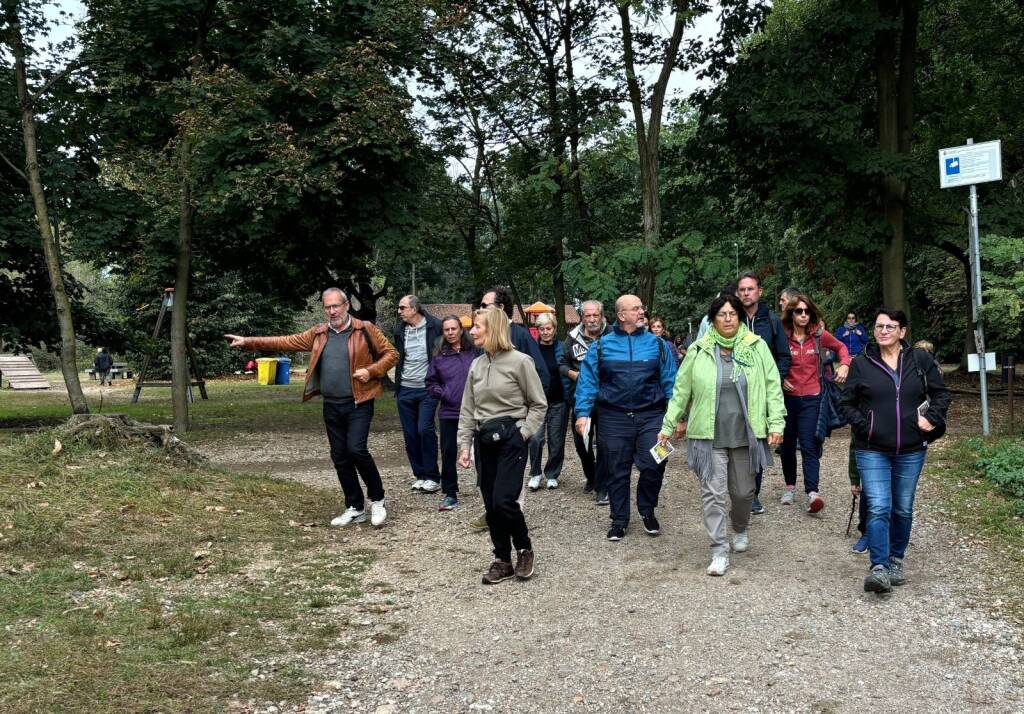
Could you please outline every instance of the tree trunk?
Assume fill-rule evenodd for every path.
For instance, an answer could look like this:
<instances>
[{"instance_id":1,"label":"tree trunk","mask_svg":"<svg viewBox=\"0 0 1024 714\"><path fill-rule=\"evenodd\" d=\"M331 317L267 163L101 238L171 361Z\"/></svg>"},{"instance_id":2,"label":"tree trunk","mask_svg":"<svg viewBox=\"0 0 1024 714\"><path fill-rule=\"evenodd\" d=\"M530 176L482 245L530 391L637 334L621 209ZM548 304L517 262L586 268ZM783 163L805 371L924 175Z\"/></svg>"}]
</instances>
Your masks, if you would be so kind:
<instances>
[{"instance_id":1,"label":"tree trunk","mask_svg":"<svg viewBox=\"0 0 1024 714\"><path fill-rule=\"evenodd\" d=\"M572 51L572 38L573 16L571 0L565 0L563 20L563 40L568 109L567 114L566 131L569 142L569 165L571 178L570 185L578 220L578 230L580 235L583 251L588 254L593 249L593 241L590 209L584 194L579 156L579 145L582 131L581 124L583 120L576 88L573 56Z\"/></svg>"},{"instance_id":2,"label":"tree trunk","mask_svg":"<svg viewBox=\"0 0 1024 714\"><path fill-rule=\"evenodd\" d=\"M668 43L659 76L652 89L649 121L644 121L644 104L636 74L630 13L630 3L626 0L617 0L622 32L623 60L628 92L633 114L635 135L639 160L643 215L643 243L649 256L638 269L637 295L650 310L655 300L657 267L650 253L660 244L661 215L659 175L660 131L667 85L676 62L690 4L687 0L677 0L673 3L675 18L672 36Z\"/></svg>"},{"instance_id":3,"label":"tree trunk","mask_svg":"<svg viewBox=\"0 0 1024 714\"><path fill-rule=\"evenodd\" d=\"M66 289L60 258L60 249L52 232L46 199L39 167L33 101L28 90L24 43L17 2L13 0L5 0L3 5L8 26L10 48L15 62L15 77L21 115L25 153L25 175L33 200L38 228L54 301L61 342L60 349L60 364L72 409L75 414L89 413L89 409L79 379L76 350L76 338L70 301Z\"/></svg>"},{"instance_id":4,"label":"tree trunk","mask_svg":"<svg viewBox=\"0 0 1024 714\"><path fill-rule=\"evenodd\" d=\"M908 157L912 143L913 107L917 21L918 14L913 2L904 7L898 0L878 0L879 17L887 25L876 32L875 63L877 87L878 137L880 151L884 153ZM886 305L904 310L909 318L910 310L906 287L905 260L905 248L909 186L899 175L888 175L882 178L881 190L883 212L889 227L889 238L881 256L883 301ZM902 12L902 28L899 33L896 26Z\"/></svg>"},{"instance_id":5,"label":"tree trunk","mask_svg":"<svg viewBox=\"0 0 1024 714\"><path fill-rule=\"evenodd\" d=\"M195 210L192 199L191 155L193 145L187 129L183 129L180 137L179 154L179 227L176 254L175 292L171 318L171 357L173 425L180 438L190 429L188 396L192 380L188 355L188 307L193 249ZM193 44L189 73L190 82L194 83L202 69L203 57L209 26L209 22L216 0L208 0L200 17Z\"/></svg>"}]
</instances>

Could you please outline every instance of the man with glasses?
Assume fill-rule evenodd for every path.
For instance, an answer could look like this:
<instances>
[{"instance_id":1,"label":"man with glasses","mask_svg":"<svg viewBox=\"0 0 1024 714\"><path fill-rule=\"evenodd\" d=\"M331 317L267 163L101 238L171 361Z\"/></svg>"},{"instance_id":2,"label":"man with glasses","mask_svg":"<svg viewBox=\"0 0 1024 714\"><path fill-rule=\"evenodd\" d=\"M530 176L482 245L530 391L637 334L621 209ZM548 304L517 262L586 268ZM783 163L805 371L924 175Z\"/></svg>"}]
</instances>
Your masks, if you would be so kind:
<instances>
[{"instance_id":1,"label":"man with glasses","mask_svg":"<svg viewBox=\"0 0 1024 714\"><path fill-rule=\"evenodd\" d=\"M397 409L403 432L405 447L413 474L412 490L431 494L440 489L440 475L438 465L438 445L435 424L437 400L427 393L425 381L431 353L442 334L441 321L424 312L416 295L406 295L399 300L398 309L399 320L393 332L394 343L400 355L395 374L395 389Z\"/></svg>"},{"instance_id":2,"label":"man with glasses","mask_svg":"<svg viewBox=\"0 0 1024 714\"><path fill-rule=\"evenodd\" d=\"M766 342L778 369L781 380L786 378L790 368L791 356L787 338L778 315L769 309L768 305L761 301L763 290L759 276L751 271L741 275L737 283L736 295L740 300L744 308L744 318L748 329L756 334ZM763 474L760 470L755 478L755 496L751 505L751 514L763 514L765 510L758 497L761 489Z\"/></svg>"},{"instance_id":3,"label":"man with glasses","mask_svg":"<svg viewBox=\"0 0 1024 714\"><path fill-rule=\"evenodd\" d=\"M674 358L663 341L639 325L646 310L637 296L626 294L616 301L617 322L610 333L597 339L588 351L580 370L575 394L576 432L582 435L595 406L601 411L597 432L600 452L606 462L611 525L606 537L613 542L624 538L630 516L630 473L635 462L639 470L636 501L647 534L656 537L661 531L655 512L664 475L649 450L655 446L674 383L676 370Z\"/></svg>"},{"instance_id":4,"label":"man with glasses","mask_svg":"<svg viewBox=\"0 0 1024 714\"><path fill-rule=\"evenodd\" d=\"M851 356L852 357L860 353L871 339L868 333L864 326L858 323L855 312L851 312L846 316L846 320L837 330L835 336L846 345Z\"/></svg>"},{"instance_id":5,"label":"man with glasses","mask_svg":"<svg viewBox=\"0 0 1024 714\"><path fill-rule=\"evenodd\" d=\"M247 337L225 334L232 348L281 352L311 352L301 400L306 401L319 394L323 399L323 417L328 436L331 455L345 499L347 510L331 521L331 526L343 526L366 521L365 498L359 479L365 484L370 504L370 523L375 527L382 525L387 517L382 479L367 446L368 435L374 409L374 399L382 394L381 379L398 360L398 352L375 325L349 316L349 300L341 289L332 287L322 293L322 302L328 321L297 334L273 337Z\"/></svg>"},{"instance_id":6,"label":"man with glasses","mask_svg":"<svg viewBox=\"0 0 1024 714\"><path fill-rule=\"evenodd\" d=\"M581 305L581 323L570 331L564 343L561 364L559 369L561 374L569 379L570 389L566 396L566 400L575 415L575 393L581 365L594 341L611 331L604 316L602 303L595 300L588 300ZM584 442L584 437L574 429L573 434L574 444L586 478L584 492L589 493L596 491L595 498L597 505L608 505L608 499L606 478L603 461L598 453L595 458L596 443L595 434L597 422L597 410L592 408L589 442L589 449ZM573 415L572 422L577 420Z\"/></svg>"}]
</instances>

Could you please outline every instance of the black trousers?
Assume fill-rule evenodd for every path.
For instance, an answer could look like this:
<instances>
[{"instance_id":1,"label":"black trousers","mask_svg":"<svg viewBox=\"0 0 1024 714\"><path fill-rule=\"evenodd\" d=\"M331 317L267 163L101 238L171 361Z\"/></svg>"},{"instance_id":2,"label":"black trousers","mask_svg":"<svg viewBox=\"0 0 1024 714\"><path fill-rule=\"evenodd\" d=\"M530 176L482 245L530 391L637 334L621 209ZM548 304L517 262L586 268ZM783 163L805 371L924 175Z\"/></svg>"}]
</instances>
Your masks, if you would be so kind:
<instances>
[{"instance_id":1,"label":"black trousers","mask_svg":"<svg viewBox=\"0 0 1024 714\"><path fill-rule=\"evenodd\" d=\"M591 429L590 450L585 447L583 437L575 430L575 424L577 417L574 410L569 424L575 448L584 472L586 483L593 486L598 491L607 491L607 471L605 462L601 455L597 436L598 420L596 404L592 409L591 418Z\"/></svg>"},{"instance_id":2,"label":"black trousers","mask_svg":"<svg viewBox=\"0 0 1024 714\"><path fill-rule=\"evenodd\" d=\"M441 459L442 464L441 473L441 484L443 493L448 496L456 497L458 492L458 477L457 466L458 452L457 435L459 419L439 419L440 427Z\"/></svg>"},{"instance_id":3,"label":"black trousers","mask_svg":"<svg viewBox=\"0 0 1024 714\"><path fill-rule=\"evenodd\" d=\"M474 450L480 489L485 506L486 516L495 558L510 563L513 545L516 550L533 549L524 516L517 500L521 493L529 449L518 428L513 437L507 441L498 444L486 443L477 437Z\"/></svg>"},{"instance_id":4,"label":"black trousers","mask_svg":"<svg viewBox=\"0 0 1024 714\"><path fill-rule=\"evenodd\" d=\"M384 488L380 474L368 449L367 441L374 410L374 400L369 400L359 404L343 404L323 402L323 416L330 446L330 452L345 499L346 506L362 510L365 504L363 492L359 482L360 476L367 489L366 495L372 502L384 499Z\"/></svg>"}]
</instances>

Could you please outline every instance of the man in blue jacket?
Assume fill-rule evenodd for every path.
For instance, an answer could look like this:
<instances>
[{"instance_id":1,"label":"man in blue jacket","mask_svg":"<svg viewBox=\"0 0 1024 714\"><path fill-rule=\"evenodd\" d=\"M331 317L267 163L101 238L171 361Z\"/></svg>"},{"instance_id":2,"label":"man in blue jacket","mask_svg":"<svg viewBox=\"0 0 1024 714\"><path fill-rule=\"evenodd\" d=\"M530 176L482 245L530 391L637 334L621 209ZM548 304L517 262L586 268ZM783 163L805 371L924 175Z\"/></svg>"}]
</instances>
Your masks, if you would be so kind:
<instances>
[{"instance_id":1,"label":"man in blue jacket","mask_svg":"<svg viewBox=\"0 0 1024 714\"><path fill-rule=\"evenodd\" d=\"M846 345L852 357L860 353L870 340L870 336L864 326L858 323L855 312L851 312L847 315L845 323L836 330L835 336Z\"/></svg>"},{"instance_id":2,"label":"man in blue jacket","mask_svg":"<svg viewBox=\"0 0 1024 714\"><path fill-rule=\"evenodd\" d=\"M406 451L414 475L413 490L431 493L440 489L440 475L438 467L438 445L435 424L437 400L427 392L425 382L431 354L442 333L441 321L425 312L416 296L407 294L399 300L398 309L399 320L393 334L399 357L395 373L395 390L398 413L403 432Z\"/></svg>"},{"instance_id":3,"label":"man in blue jacket","mask_svg":"<svg viewBox=\"0 0 1024 714\"><path fill-rule=\"evenodd\" d=\"M616 301L617 322L611 332L595 341L581 365L576 388L575 430L582 435L588 427L588 420L595 405L600 411L597 436L602 456L606 461L611 524L607 537L609 541L619 541L624 537L629 521L630 475L634 462L639 468L636 502L646 532L653 537L661 532L655 513L664 475L649 450L657 443L657 436L675 380L676 366L670 351L662 340L637 324L646 314L638 296L626 294Z\"/></svg>"},{"instance_id":4,"label":"man in blue jacket","mask_svg":"<svg viewBox=\"0 0 1024 714\"><path fill-rule=\"evenodd\" d=\"M785 379L789 371L791 360L789 344L780 319L761 299L763 292L759 276L751 271L741 275L737 283L736 294L744 306L746 326L766 342L776 363L781 379ZM758 499L762 483L762 473L758 472L756 479L755 496L751 506L751 513L756 514L764 513L765 509Z\"/></svg>"}]
</instances>

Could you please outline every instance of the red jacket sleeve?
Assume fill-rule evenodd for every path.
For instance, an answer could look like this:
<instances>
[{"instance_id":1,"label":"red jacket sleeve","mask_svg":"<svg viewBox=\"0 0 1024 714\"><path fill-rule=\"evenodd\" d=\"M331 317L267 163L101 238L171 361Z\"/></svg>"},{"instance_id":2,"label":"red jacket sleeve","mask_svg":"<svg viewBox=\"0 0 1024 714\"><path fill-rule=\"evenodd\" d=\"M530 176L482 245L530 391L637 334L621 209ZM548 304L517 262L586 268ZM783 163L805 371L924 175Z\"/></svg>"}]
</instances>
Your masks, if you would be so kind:
<instances>
[{"instance_id":1,"label":"red jacket sleeve","mask_svg":"<svg viewBox=\"0 0 1024 714\"><path fill-rule=\"evenodd\" d=\"M845 344L836 338L826 330L822 330L821 343L825 348L830 349L837 353L841 364L849 366L851 362L851 357Z\"/></svg>"}]
</instances>

